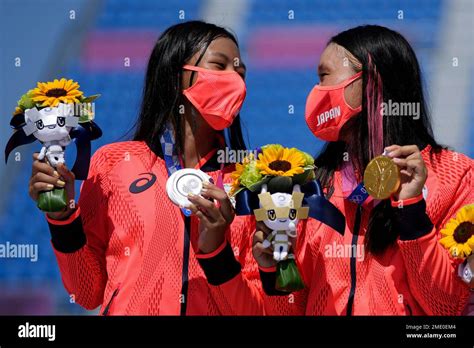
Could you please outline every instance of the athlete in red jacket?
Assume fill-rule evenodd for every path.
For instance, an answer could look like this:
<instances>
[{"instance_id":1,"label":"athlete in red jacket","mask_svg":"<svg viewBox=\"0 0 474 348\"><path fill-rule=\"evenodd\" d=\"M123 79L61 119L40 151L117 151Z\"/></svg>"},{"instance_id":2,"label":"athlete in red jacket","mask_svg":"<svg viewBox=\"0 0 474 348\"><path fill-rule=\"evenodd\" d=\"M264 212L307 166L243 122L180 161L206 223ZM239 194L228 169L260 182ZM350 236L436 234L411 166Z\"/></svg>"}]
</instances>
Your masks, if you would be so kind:
<instances>
[{"instance_id":1,"label":"athlete in red jacket","mask_svg":"<svg viewBox=\"0 0 474 348\"><path fill-rule=\"evenodd\" d=\"M452 259L448 252L439 242L441 229L463 206L474 202L473 161L466 156L443 148L434 141L423 98L419 67L414 53L407 41L398 33L379 26L364 26L348 30L335 36L322 54L319 67L320 83L309 95L306 107L306 120L314 135L329 142L316 160L316 175L322 182L326 195L346 217L346 226L344 235L317 221L310 219L299 227L295 250L296 259L306 285L306 290L295 294L297 302L293 309L302 309L298 314L317 315L458 315L465 309L469 295L469 287L458 276L458 261ZM358 185L369 160L382 153L384 148L400 169L401 185L391 198L377 202L366 199ZM269 295L284 295L275 290L275 266L271 253L261 245L268 232L261 225L255 234L253 248L255 257L260 266L261 279L265 290ZM394 105L409 102L416 108L407 114L389 114L391 110L380 110L389 104ZM266 300L255 291L256 296L246 300L256 313L262 309L269 313Z\"/></svg>"},{"instance_id":2,"label":"athlete in red jacket","mask_svg":"<svg viewBox=\"0 0 474 348\"><path fill-rule=\"evenodd\" d=\"M330 200L346 217L346 229L343 236L331 228L313 219L309 219L298 226L295 254L307 289L293 294L293 306L280 303L280 307L271 308L267 299L261 296L254 284L238 283L234 287L255 286L255 290L251 299L240 297L255 314L284 314L279 310L296 315L461 315L469 299L469 288L458 276L458 262L454 262L439 241L440 231L462 206L474 203L474 165L472 160L465 156L448 150L434 151L428 144L420 153L428 174L422 193L400 201L389 200L390 208L396 216L392 222L399 233L398 239L382 253L375 254L367 250L366 243L371 207L358 205L344 198L342 172L334 172L334 191ZM287 302L291 299L288 295L274 290L276 275L271 254L265 254L261 245L266 235L260 230L254 237L254 252L259 263L262 283L267 294L276 297L283 297ZM405 150L409 147L397 148Z\"/></svg>"},{"instance_id":3,"label":"athlete in red jacket","mask_svg":"<svg viewBox=\"0 0 474 348\"><path fill-rule=\"evenodd\" d=\"M101 314L183 315L188 314L214 315L235 313L226 307L225 299L217 293L212 292L196 257L199 253L198 217L184 218L179 208L171 203L166 194L166 165L143 141L131 141L107 145L98 150L93 157L88 180L83 183L77 209L67 220L55 220L48 218L52 235L52 242L65 287L80 305L91 310L102 304ZM203 264L209 272L208 282L217 283L229 280L240 273L240 264L234 258L229 269L222 270L212 264L219 261L207 254ZM236 254L247 246L249 239L243 237L253 228L251 219L237 218L232 223L228 237L232 236L232 245L237 245ZM214 157L200 168L216 180L220 171ZM229 243L225 243L215 252L233 253ZM228 167L223 171L225 183L229 181L229 172L233 167ZM124 154L129 156L126 160Z\"/></svg>"},{"instance_id":4,"label":"athlete in red jacket","mask_svg":"<svg viewBox=\"0 0 474 348\"><path fill-rule=\"evenodd\" d=\"M234 217L228 197L220 187L210 184L204 196L216 200L218 205L207 200L193 216L188 217L168 199L165 186L171 166L167 159L181 157L181 166L200 169L208 173L216 183L229 183L233 166L224 166L217 151L224 146L222 130L228 126L228 141L231 149L239 150L244 148L239 120L235 118L245 97L244 66L240 63L240 54L234 37L221 27L200 22L187 22L169 28L159 39L151 55L147 73L143 104L134 141L117 143L102 147L93 156L88 178L82 185L79 201L64 212L48 214L53 246L65 287L77 304L91 310L101 305L100 314L165 315L205 315L262 313L263 307L256 311L247 309L245 302L233 302L232 289L243 288L241 295L252 299L254 291L261 292L256 264L251 255L251 234L255 227L251 218ZM74 200L74 176L63 166L58 166L58 174L47 164L35 160L29 193L36 200L39 192L65 186L70 200ZM114 115L108 115L110 123Z\"/></svg>"}]
</instances>

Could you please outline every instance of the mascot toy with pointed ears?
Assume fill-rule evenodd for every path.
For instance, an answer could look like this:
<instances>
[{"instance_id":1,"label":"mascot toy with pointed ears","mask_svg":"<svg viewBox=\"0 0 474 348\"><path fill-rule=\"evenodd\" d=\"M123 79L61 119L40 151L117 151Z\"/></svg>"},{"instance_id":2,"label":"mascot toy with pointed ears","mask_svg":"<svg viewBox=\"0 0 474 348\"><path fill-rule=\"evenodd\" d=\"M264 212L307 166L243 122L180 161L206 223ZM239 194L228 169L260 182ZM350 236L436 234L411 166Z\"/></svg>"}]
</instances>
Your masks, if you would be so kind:
<instances>
[{"instance_id":1,"label":"mascot toy with pointed ears","mask_svg":"<svg viewBox=\"0 0 474 348\"><path fill-rule=\"evenodd\" d=\"M271 231L263 243L264 247L271 249L276 263L276 280L275 289L284 292L291 292L303 289L305 285L299 272L296 258L293 249L297 237L297 228L299 221L310 217L318 220L332 227L340 233L344 233L345 219L341 212L324 197L319 183L315 178L313 157L306 153L295 148L286 148L278 144L272 144L263 146L250 154L242 162L236 164L236 170L231 174L234 180L230 194L234 201L237 215L254 215L257 221L264 223Z\"/></svg>"},{"instance_id":2,"label":"mascot toy with pointed ears","mask_svg":"<svg viewBox=\"0 0 474 348\"><path fill-rule=\"evenodd\" d=\"M5 148L5 162L7 162L9 155L16 147L31 143L37 140L42 144L38 159L48 163L54 168L59 164L65 164L65 149L74 140L77 151L76 160L72 170L75 175L76 179L83 180L87 178L91 154L91 140L99 138L102 134L101 129L93 121L95 108L92 102L100 95L85 97L79 89L79 84L73 80L62 79L44 83L39 82L36 88L29 91L20 98L10 123L14 131ZM46 212L56 212L64 210L68 203L64 188L54 188L53 190L42 192L39 196L37 204L40 209Z\"/></svg>"}]
</instances>

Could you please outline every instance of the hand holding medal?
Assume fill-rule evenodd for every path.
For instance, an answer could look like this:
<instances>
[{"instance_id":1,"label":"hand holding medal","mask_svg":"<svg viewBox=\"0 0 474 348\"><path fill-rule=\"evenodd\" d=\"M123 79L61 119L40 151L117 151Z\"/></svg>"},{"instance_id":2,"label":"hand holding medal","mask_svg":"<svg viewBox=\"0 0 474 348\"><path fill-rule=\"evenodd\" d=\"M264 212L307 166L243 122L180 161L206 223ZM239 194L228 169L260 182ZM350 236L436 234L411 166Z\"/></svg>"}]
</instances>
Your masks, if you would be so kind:
<instances>
[{"instance_id":1,"label":"hand holding medal","mask_svg":"<svg viewBox=\"0 0 474 348\"><path fill-rule=\"evenodd\" d=\"M224 233L234 218L234 211L229 199L225 191L219 187L211 183L211 177L199 169L185 168L176 171L168 178L166 188L168 196L173 203L181 208L185 216L194 215L200 220L199 229L198 249L203 253L209 253L215 251L224 241Z\"/></svg>"},{"instance_id":2,"label":"hand holding medal","mask_svg":"<svg viewBox=\"0 0 474 348\"><path fill-rule=\"evenodd\" d=\"M384 154L376 157L370 161L364 173L364 185L369 194L376 199L386 199L392 196L396 200L402 200L418 196L421 193L427 177L427 171L420 151L416 145L401 146L397 145L393 145L386 148Z\"/></svg>"},{"instance_id":3,"label":"hand holding medal","mask_svg":"<svg viewBox=\"0 0 474 348\"><path fill-rule=\"evenodd\" d=\"M189 195L200 195L201 191L203 187L203 183L209 181L210 177L205 173L200 170L187 168L176 171L172 174L167 181L166 188L168 196L175 205L188 209L192 203L188 199Z\"/></svg>"},{"instance_id":4,"label":"hand holding medal","mask_svg":"<svg viewBox=\"0 0 474 348\"><path fill-rule=\"evenodd\" d=\"M414 197L419 196L422 192L428 173L426 166L419 149L416 145L409 145L405 146L393 145L385 148L388 152L387 156L393 159L393 162L400 168L400 184L398 190L393 195L394 200L403 200Z\"/></svg>"}]
</instances>

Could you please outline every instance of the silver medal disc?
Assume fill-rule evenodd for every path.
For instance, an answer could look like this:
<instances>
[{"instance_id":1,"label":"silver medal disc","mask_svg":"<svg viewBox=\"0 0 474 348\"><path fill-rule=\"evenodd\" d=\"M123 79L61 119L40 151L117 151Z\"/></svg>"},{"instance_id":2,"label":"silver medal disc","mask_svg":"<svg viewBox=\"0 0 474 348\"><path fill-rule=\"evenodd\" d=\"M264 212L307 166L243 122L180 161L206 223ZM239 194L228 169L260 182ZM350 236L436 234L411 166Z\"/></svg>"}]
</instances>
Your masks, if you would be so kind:
<instances>
[{"instance_id":1,"label":"silver medal disc","mask_svg":"<svg viewBox=\"0 0 474 348\"><path fill-rule=\"evenodd\" d=\"M195 195L200 195L202 187L202 182L210 180L210 176L200 170L189 168L176 171L168 178L166 186L167 193L171 201L175 204L179 206L187 207L191 204L187 198L188 194L191 193Z\"/></svg>"}]
</instances>

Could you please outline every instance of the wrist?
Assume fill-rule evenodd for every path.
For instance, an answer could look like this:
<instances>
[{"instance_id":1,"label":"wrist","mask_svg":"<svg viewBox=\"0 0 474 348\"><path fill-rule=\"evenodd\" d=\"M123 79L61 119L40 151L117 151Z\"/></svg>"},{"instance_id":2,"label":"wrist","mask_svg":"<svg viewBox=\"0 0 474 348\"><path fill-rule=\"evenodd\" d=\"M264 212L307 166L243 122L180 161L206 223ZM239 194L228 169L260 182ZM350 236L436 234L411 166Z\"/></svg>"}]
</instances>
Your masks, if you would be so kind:
<instances>
[{"instance_id":1,"label":"wrist","mask_svg":"<svg viewBox=\"0 0 474 348\"><path fill-rule=\"evenodd\" d=\"M261 265L261 264L257 262L259 267L259 270L262 272L270 273L275 272L277 271L276 262L272 265Z\"/></svg>"},{"instance_id":2,"label":"wrist","mask_svg":"<svg viewBox=\"0 0 474 348\"><path fill-rule=\"evenodd\" d=\"M60 212L47 212L46 214L49 219L61 221L61 220L65 220L69 218L76 210L77 209L72 209L69 207L67 207L64 211Z\"/></svg>"},{"instance_id":3,"label":"wrist","mask_svg":"<svg viewBox=\"0 0 474 348\"><path fill-rule=\"evenodd\" d=\"M401 192L395 193L391 196L392 200L399 201L411 199L417 197L422 194L422 190L418 190L414 192L406 192L408 193Z\"/></svg>"},{"instance_id":4,"label":"wrist","mask_svg":"<svg viewBox=\"0 0 474 348\"><path fill-rule=\"evenodd\" d=\"M419 196L404 200L396 201L391 202L393 214L393 227L399 231L399 237L400 241L414 240L423 237L432 231L433 225L430 218L426 212L426 203L421 193Z\"/></svg>"},{"instance_id":5,"label":"wrist","mask_svg":"<svg viewBox=\"0 0 474 348\"><path fill-rule=\"evenodd\" d=\"M215 248L208 249L210 250L210 251L199 249L195 256L198 258L210 258L214 257L220 253L226 247L228 243L226 239L224 239L222 243Z\"/></svg>"},{"instance_id":6,"label":"wrist","mask_svg":"<svg viewBox=\"0 0 474 348\"><path fill-rule=\"evenodd\" d=\"M212 230L200 231L199 241L198 245L198 249L200 254L209 254L213 253L218 249L224 244L226 240L226 236L229 230L229 226L227 226L223 229L221 228Z\"/></svg>"},{"instance_id":7,"label":"wrist","mask_svg":"<svg viewBox=\"0 0 474 348\"><path fill-rule=\"evenodd\" d=\"M415 204L419 202L424 198L422 193L421 193L416 196L415 196L408 198L403 198L401 199L394 196L391 197L391 203L392 207L395 207L402 208L409 205Z\"/></svg>"},{"instance_id":8,"label":"wrist","mask_svg":"<svg viewBox=\"0 0 474 348\"><path fill-rule=\"evenodd\" d=\"M84 231L80 214L80 207L79 206L66 220L57 220L51 219L46 213L46 217L51 235L51 242L56 250L63 253L72 253L82 248L86 243L87 239Z\"/></svg>"},{"instance_id":9,"label":"wrist","mask_svg":"<svg viewBox=\"0 0 474 348\"><path fill-rule=\"evenodd\" d=\"M235 257L231 245L225 241L224 241L223 245L210 254L196 254L197 260L204 272L209 284L216 286L223 284L235 277L241 270L241 266Z\"/></svg>"},{"instance_id":10,"label":"wrist","mask_svg":"<svg viewBox=\"0 0 474 348\"><path fill-rule=\"evenodd\" d=\"M202 254L210 254L216 252L216 250L220 249L225 242L225 238L224 233L222 236L218 236L211 241L207 243L202 243L199 247L199 253Z\"/></svg>"}]
</instances>

